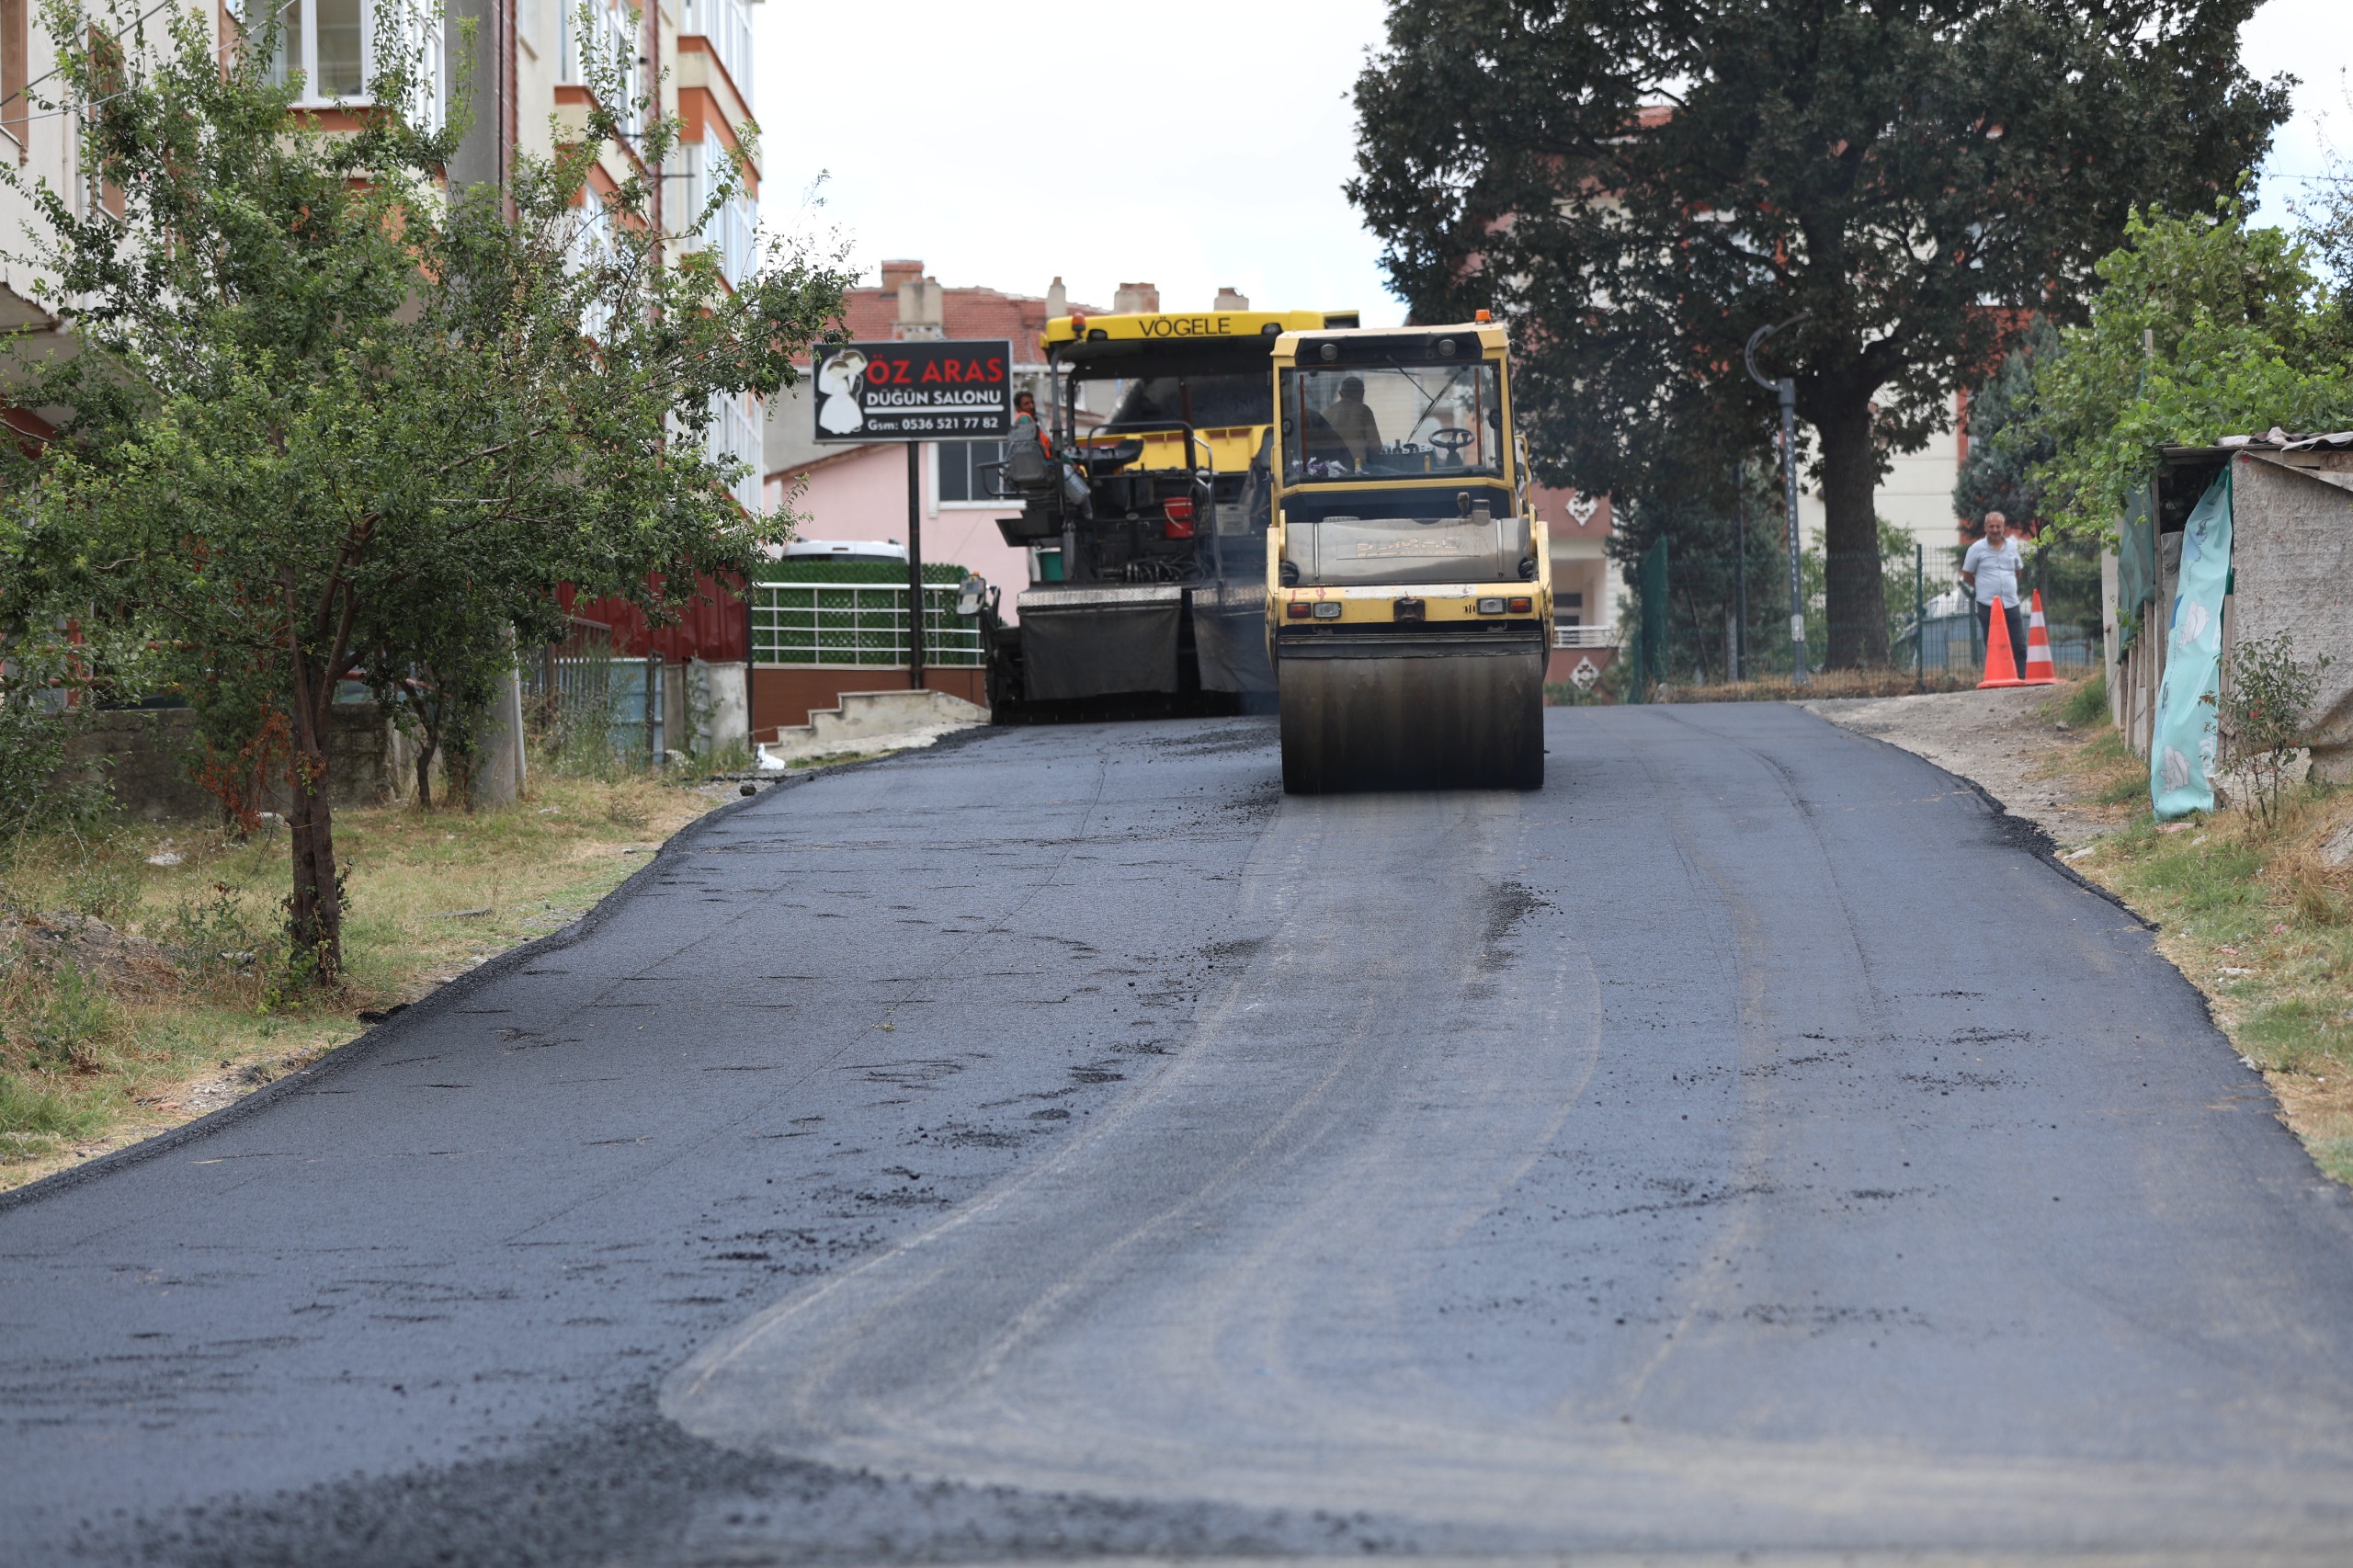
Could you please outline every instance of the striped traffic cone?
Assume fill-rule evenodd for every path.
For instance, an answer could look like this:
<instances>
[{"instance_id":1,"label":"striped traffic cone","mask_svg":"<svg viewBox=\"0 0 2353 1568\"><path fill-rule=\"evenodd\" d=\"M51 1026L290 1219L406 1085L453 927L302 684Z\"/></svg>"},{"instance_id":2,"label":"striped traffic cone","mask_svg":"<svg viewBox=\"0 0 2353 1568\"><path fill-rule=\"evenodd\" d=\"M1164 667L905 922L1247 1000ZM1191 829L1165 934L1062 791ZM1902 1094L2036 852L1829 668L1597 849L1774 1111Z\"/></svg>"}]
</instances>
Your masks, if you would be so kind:
<instances>
[{"instance_id":1,"label":"striped traffic cone","mask_svg":"<svg viewBox=\"0 0 2353 1568\"><path fill-rule=\"evenodd\" d=\"M2045 685L2057 683L2040 591L2036 590L2032 597L2023 683L2029 685Z\"/></svg>"},{"instance_id":2,"label":"striped traffic cone","mask_svg":"<svg viewBox=\"0 0 2353 1568\"><path fill-rule=\"evenodd\" d=\"M1980 684L1980 689L2019 687L2027 683L2018 676L2007 628L2006 607L2000 598L1994 600L1988 625L1987 650L1984 676Z\"/></svg>"}]
</instances>

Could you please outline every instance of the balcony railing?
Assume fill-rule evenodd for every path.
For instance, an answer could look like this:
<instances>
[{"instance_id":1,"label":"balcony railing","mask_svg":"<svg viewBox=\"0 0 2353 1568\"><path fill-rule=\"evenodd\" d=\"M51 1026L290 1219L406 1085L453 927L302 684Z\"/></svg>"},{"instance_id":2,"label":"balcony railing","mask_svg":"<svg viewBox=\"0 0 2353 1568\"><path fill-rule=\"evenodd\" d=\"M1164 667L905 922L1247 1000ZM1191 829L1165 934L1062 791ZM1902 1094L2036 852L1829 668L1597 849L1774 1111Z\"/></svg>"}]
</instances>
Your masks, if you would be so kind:
<instances>
[{"instance_id":1,"label":"balcony railing","mask_svg":"<svg viewBox=\"0 0 2353 1568\"><path fill-rule=\"evenodd\" d=\"M1618 646L1613 628L1597 626L1556 625L1552 646L1561 649L1605 649Z\"/></svg>"}]
</instances>

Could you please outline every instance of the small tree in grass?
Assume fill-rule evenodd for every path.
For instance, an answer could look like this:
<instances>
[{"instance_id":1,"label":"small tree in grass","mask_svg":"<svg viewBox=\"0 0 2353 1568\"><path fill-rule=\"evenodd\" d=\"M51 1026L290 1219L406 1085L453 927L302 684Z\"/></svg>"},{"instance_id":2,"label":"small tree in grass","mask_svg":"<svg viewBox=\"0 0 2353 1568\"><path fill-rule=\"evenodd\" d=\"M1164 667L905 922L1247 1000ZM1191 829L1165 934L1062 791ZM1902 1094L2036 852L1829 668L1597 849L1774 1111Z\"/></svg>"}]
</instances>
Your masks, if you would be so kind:
<instances>
[{"instance_id":1,"label":"small tree in grass","mask_svg":"<svg viewBox=\"0 0 2353 1568\"><path fill-rule=\"evenodd\" d=\"M774 253L731 290L707 256L665 257L648 176L600 192L590 182L601 151L634 145L633 167L662 168L680 127L656 118L629 139L612 108L593 108L583 142L549 158L520 157L508 190L445 190L439 174L462 129L414 125L411 56L391 22L379 31L373 103L356 132L323 133L295 108L301 80L272 81L276 20L219 52L206 21L183 9L158 25L119 6L96 19L66 0L50 0L49 35L64 40L46 107L80 115L80 164L105 182L100 203L37 185L28 189L41 218L26 256L80 352L28 361L26 403L71 411L56 437L18 464L14 506L23 516L0 572L0 624L30 624L64 608L147 622L177 685L223 744L282 733L292 865L289 933L298 967L329 980L341 971L342 896L328 804L330 710L340 681L436 658L418 633L439 625L461 650L558 625L557 583L626 597L661 619L706 572L744 569L785 520L747 516L729 496L730 467L706 453L712 397L790 383L793 358L838 314L847 276L821 259ZM622 102L611 62L591 61L598 105ZM715 192L707 222L741 173Z\"/></svg>"},{"instance_id":2,"label":"small tree in grass","mask_svg":"<svg viewBox=\"0 0 2353 1568\"><path fill-rule=\"evenodd\" d=\"M2219 759L2224 770L2246 780L2252 805L2268 826L2275 822L2288 768L2302 741L2321 676L2332 661L2325 654L2308 661L2296 658L2291 635L2284 631L2270 637L2239 642L2230 653L2227 687L2220 701L2218 718Z\"/></svg>"}]
</instances>

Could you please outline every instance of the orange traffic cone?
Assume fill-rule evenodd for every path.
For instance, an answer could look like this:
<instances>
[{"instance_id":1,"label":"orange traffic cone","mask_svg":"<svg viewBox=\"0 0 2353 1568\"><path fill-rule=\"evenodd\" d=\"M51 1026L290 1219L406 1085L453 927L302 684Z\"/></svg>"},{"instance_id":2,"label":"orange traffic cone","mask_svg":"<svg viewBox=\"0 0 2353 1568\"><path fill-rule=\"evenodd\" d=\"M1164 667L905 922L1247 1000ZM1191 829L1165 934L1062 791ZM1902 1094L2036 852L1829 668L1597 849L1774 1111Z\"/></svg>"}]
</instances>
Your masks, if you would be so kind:
<instances>
[{"instance_id":1,"label":"orange traffic cone","mask_svg":"<svg viewBox=\"0 0 2353 1568\"><path fill-rule=\"evenodd\" d=\"M2033 592L2028 635L2024 685L2045 685L2057 683L2040 591Z\"/></svg>"},{"instance_id":2,"label":"orange traffic cone","mask_svg":"<svg viewBox=\"0 0 2353 1568\"><path fill-rule=\"evenodd\" d=\"M2017 665L2007 629L2006 608L2003 600L1996 598L1989 619L1986 664L1980 688L2012 687L2028 684L2017 675Z\"/></svg>"}]
</instances>

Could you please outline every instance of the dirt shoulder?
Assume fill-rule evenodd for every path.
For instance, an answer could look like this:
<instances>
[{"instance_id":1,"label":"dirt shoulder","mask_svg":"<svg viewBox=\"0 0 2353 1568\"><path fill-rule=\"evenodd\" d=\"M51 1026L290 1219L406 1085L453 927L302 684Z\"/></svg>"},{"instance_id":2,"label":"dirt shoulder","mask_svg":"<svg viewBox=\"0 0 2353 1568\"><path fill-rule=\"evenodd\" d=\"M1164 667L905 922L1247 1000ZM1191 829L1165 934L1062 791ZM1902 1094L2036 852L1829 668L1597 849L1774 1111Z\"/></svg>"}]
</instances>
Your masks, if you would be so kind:
<instances>
[{"instance_id":1,"label":"dirt shoulder","mask_svg":"<svg viewBox=\"0 0 2353 1568\"><path fill-rule=\"evenodd\" d=\"M2284 1122L2301 1136L2324 1172L2353 1184L2353 791L2297 789L2269 819L2245 810L2159 824L2149 808L2146 768L2108 722L2098 689L2068 686L1802 704L1830 722L1902 747L1981 786L2010 812L2044 828L2068 865L2153 924L2156 947L2206 997L2216 1022L2272 1087Z\"/></svg>"}]
</instances>

